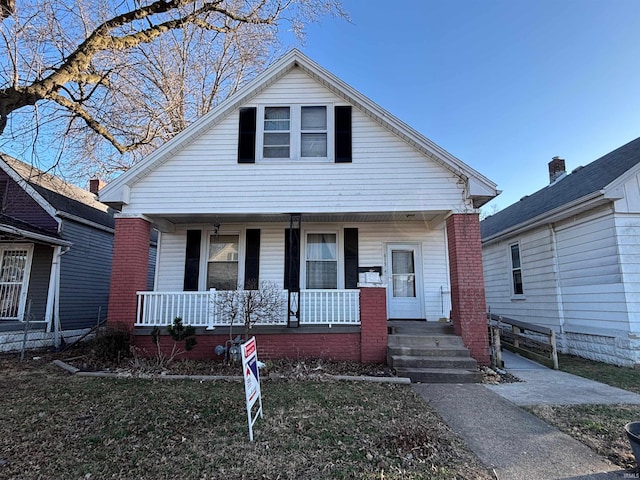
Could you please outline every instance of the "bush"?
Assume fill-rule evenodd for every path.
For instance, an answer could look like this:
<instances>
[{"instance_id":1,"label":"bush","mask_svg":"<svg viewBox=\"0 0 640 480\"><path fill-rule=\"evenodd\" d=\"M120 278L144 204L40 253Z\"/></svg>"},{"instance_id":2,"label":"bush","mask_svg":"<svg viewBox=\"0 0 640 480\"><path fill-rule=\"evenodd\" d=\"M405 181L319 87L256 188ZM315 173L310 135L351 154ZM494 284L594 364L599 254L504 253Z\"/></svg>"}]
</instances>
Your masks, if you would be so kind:
<instances>
[{"instance_id":1,"label":"bush","mask_svg":"<svg viewBox=\"0 0 640 480\"><path fill-rule=\"evenodd\" d=\"M115 362L119 363L122 359L130 357L131 354L130 349L130 332L123 330L108 328L107 330L96 337L94 349L97 358L102 360Z\"/></svg>"}]
</instances>

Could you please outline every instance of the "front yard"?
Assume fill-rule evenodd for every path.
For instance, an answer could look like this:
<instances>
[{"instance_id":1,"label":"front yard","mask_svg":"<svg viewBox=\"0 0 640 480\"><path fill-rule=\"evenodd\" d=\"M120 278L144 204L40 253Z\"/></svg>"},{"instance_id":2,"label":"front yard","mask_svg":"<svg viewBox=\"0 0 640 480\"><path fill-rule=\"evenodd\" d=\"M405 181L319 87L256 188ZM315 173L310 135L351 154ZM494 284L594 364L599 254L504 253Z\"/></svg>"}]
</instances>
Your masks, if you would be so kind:
<instances>
[{"instance_id":1,"label":"front yard","mask_svg":"<svg viewBox=\"0 0 640 480\"><path fill-rule=\"evenodd\" d=\"M346 478L379 479L457 478L464 479L492 478L487 471L429 407L405 385L299 380L263 380L264 419L258 420L254 430L255 442L249 443L243 385L237 382L166 381L135 379L90 379L71 376L49 365L7 368L8 362L0 360L3 373L0 384L0 477L20 479L52 478L77 479L153 479L166 478L197 479L329 479Z\"/></svg>"}]
</instances>

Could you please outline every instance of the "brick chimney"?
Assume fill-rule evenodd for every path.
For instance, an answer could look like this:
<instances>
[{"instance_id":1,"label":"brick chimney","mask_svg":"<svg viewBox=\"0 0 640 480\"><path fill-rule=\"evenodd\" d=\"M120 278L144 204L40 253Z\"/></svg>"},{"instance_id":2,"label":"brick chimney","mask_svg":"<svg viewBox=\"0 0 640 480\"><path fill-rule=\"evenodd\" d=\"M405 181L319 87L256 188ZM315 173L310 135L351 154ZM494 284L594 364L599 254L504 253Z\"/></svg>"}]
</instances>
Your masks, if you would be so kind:
<instances>
[{"instance_id":1,"label":"brick chimney","mask_svg":"<svg viewBox=\"0 0 640 480\"><path fill-rule=\"evenodd\" d=\"M554 156L548 165L549 173L549 180L551 184L561 176L566 173L565 160L557 156Z\"/></svg>"},{"instance_id":2,"label":"brick chimney","mask_svg":"<svg viewBox=\"0 0 640 480\"><path fill-rule=\"evenodd\" d=\"M100 189L104 187L107 184L98 178L91 178L89 182L89 191L94 194L97 195Z\"/></svg>"}]
</instances>

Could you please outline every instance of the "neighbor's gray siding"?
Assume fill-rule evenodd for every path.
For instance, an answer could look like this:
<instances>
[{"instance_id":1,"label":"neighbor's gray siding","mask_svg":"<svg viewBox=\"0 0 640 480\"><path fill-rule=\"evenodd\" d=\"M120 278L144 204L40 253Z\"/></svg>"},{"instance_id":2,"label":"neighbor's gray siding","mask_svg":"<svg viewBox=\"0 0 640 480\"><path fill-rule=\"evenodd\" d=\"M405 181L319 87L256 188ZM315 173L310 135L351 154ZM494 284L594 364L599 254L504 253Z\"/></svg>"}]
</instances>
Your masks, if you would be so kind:
<instances>
[{"instance_id":1,"label":"neighbor's gray siding","mask_svg":"<svg viewBox=\"0 0 640 480\"><path fill-rule=\"evenodd\" d=\"M47 299L50 276L51 265L53 253L53 247L38 244L34 244L34 248L28 287L27 306L31 301L30 316L30 321L45 321L45 316Z\"/></svg>"},{"instance_id":2,"label":"neighbor's gray siding","mask_svg":"<svg viewBox=\"0 0 640 480\"><path fill-rule=\"evenodd\" d=\"M63 330L92 327L96 325L99 311L101 318L106 318L113 251L113 234L108 232L70 221L64 221L62 238L73 243L69 251L61 257L60 298L60 319Z\"/></svg>"}]
</instances>

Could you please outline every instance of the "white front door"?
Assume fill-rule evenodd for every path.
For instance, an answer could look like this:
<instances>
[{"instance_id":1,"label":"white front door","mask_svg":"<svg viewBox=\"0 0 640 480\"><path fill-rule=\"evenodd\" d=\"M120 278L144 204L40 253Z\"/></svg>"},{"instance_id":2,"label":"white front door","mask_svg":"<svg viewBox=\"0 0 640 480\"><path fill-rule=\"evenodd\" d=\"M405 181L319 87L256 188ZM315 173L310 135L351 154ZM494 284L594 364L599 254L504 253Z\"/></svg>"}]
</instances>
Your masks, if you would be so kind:
<instances>
[{"instance_id":1,"label":"white front door","mask_svg":"<svg viewBox=\"0 0 640 480\"><path fill-rule=\"evenodd\" d=\"M418 244L388 244L387 249L387 287L389 318L394 319L424 319L423 309L422 276L420 249Z\"/></svg>"}]
</instances>

